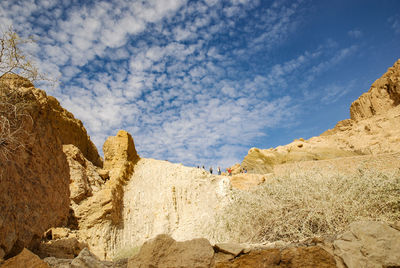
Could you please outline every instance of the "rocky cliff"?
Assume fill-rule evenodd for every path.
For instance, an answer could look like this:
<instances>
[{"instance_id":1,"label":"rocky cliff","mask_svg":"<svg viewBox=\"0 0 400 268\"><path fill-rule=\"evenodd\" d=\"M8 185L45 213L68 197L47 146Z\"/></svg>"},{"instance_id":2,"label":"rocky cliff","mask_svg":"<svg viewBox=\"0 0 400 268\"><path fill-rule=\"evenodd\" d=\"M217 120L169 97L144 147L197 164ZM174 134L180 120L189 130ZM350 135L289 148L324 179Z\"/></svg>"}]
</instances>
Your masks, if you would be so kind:
<instances>
[{"instance_id":1,"label":"rocky cliff","mask_svg":"<svg viewBox=\"0 0 400 268\"><path fill-rule=\"evenodd\" d=\"M123 250L139 246L148 239L160 234L166 233L179 240L200 237L205 237L213 241L218 241L218 236L223 234L214 228L216 212L223 207L228 200L230 185L228 178L213 176L201 169L185 167L179 164L173 164L166 161L138 158L132 137L126 131L119 131L117 136L108 138L103 147L105 161L103 170L97 169L79 153L78 148L71 146L64 146L64 151L67 155L70 164L72 209L78 224L77 228L78 238L87 243L91 251L101 259L110 259ZM108 174L103 181L98 173Z\"/></svg>"},{"instance_id":2,"label":"rocky cliff","mask_svg":"<svg viewBox=\"0 0 400 268\"><path fill-rule=\"evenodd\" d=\"M368 118L372 117L379 114L386 114L388 110L400 104L400 60L398 60L383 76L375 81L371 86L368 92L361 95L357 100L353 102L350 108L350 115L351 119L357 121Z\"/></svg>"},{"instance_id":3,"label":"rocky cliff","mask_svg":"<svg viewBox=\"0 0 400 268\"><path fill-rule=\"evenodd\" d=\"M36 242L48 228L66 223L69 212L69 185L70 179L68 162L62 150L62 144L74 144L82 150L88 159L101 166L102 161L81 122L73 117L73 115L61 107L58 101L41 90L35 88L31 82L16 75L8 74L2 76L0 80L0 257L14 255L26 247L33 247Z\"/></svg>"},{"instance_id":4,"label":"rocky cliff","mask_svg":"<svg viewBox=\"0 0 400 268\"><path fill-rule=\"evenodd\" d=\"M300 138L287 145L269 149L265 149L251 148L245 157L241 165L250 172L255 173L271 173L277 165L302 161L315 160L322 160L361 155L389 153L400 152L400 60L398 60L384 75L373 83L369 91L360 96L350 107L351 118L338 122L334 128L326 131L319 136L305 140Z\"/></svg>"}]
</instances>

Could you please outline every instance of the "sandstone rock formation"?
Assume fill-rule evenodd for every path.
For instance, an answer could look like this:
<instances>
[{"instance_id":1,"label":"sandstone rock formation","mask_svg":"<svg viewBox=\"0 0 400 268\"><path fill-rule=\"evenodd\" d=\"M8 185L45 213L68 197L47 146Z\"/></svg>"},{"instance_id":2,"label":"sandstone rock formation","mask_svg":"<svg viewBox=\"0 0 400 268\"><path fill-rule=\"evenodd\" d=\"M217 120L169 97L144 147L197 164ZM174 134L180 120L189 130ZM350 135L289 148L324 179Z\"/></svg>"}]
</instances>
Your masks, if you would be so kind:
<instances>
[{"instance_id":1,"label":"sandstone rock formation","mask_svg":"<svg viewBox=\"0 0 400 268\"><path fill-rule=\"evenodd\" d=\"M316 267L327 268L333 268L337 267L333 256L318 246L314 246L310 247L298 247L281 250L277 249L270 249L254 251L230 261L217 263L216 268L242 268L265 267L274 267L297 268L312 268Z\"/></svg>"},{"instance_id":2,"label":"sandstone rock formation","mask_svg":"<svg viewBox=\"0 0 400 268\"><path fill-rule=\"evenodd\" d=\"M382 222L377 222L367 221L365 222L355 222L350 225L350 231L343 234L334 242L335 254L341 257L348 268L365 267L400 267L400 231L393 228Z\"/></svg>"},{"instance_id":3,"label":"sandstone rock formation","mask_svg":"<svg viewBox=\"0 0 400 268\"><path fill-rule=\"evenodd\" d=\"M0 78L0 122L5 122L7 127L0 129L0 250L0 257L14 255L25 247L32 248L34 244L48 228L66 223L69 212L69 167L62 149L62 144L73 144L79 148L85 157L98 166L102 166L102 161L81 122L70 113L61 107L58 101L41 90L35 88L29 80L13 74L6 74ZM80 198L79 194L76 198Z\"/></svg>"},{"instance_id":4,"label":"sandstone rock formation","mask_svg":"<svg viewBox=\"0 0 400 268\"><path fill-rule=\"evenodd\" d=\"M0 266L3 268L15 268L19 267L30 268L49 268L50 266L36 255L31 252L25 248L24 248L21 253L14 257L9 259L3 263L4 264Z\"/></svg>"},{"instance_id":5,"label":"sandstone rock formation","mask_svg":"<svg viewBox=\"0 0 400 268\"><path fill-rule=\"evenodd\" d=\"M230 177L230 180L233 188L239 189L242 190L248 190L257 186L265 182L269 176L270 175L264 174L256 174L242 173Z\"/></svg>"},{"instance_id":6,"label":"sandstone rock formation","mask_svg":"<svg viewBox=\"0 0 400 268\"><path fill-rule=\"evenodd\" d=\"M251 173L269 173L274 172L274 167L283 164L292 163L301 161L322 160L361 155L391 153L400 152L400 60L398 60L383 76L373 83L371 89L352 104L350 110L351 118L338 122L334 128L326 131L319 136L308 139L310 140L299 139L287 145L269 149L263 149L251 148L245 157L241 165Z\"/></svg>"},{"instance_id":7,"label":"sandstone rock formation","mask_svg":"<svg viewBox=\"0 0 400 268\"><path fill-rule=\"evenodd\" d=\"M82 267L89 268L127 268L127 259L115 262L107 261L101 261L86 248L84 248L76 258L72 259L65 259L52 257L48 257L43 260L51 267L54 268L84 268Z\"/></svg>"},{"instance_id":8,"label":"sandstone rock formation","mask_svg":"<svg viewBox=\"0 0 400 268\"><path fill-rule=\"evenodd\" d=\"M97 166L102 167L102 160L98 153L97 148L90 139L81 121L75 118L72 114L62 107L56 98L49 96L42 90L33 87L33 84L28 80L13 74L6 74L1 77L1 82L7 84L13 90L19 91L26 98L30 105L34 105L34 112L36 116L40 116L52 131L55 138L62 144L73 144L80 149L80 150L87 159ZM35 121L34 115L32 113L33 121ZM46 136L43 137L45 141ZM37 122L36 125L40 125Z\"/></svg>"},{"instance_id":9,"label":"sandstone rock formation","mask_svg":"<svg viewBox=\"0 0 400 268\"><path fill-rule=\"evenodd\" d=\"M372 85L368 92L361 95L357 100L353 102L350 108L350 113L351 119L357 121L368 118L378 114L386 114L387 111L396 106L400 104L400 60L398 60L393 67L389 68L387 72L380 78L375 81Z\"/></svg>"},{"instance_id":10,"label":"sandstone rock formation","mask_svg":"<svg viewBox=\"0 0 400 268\"><path fill-rule=\"evenodd\" d=\"M214 251L208 240L204 239L197 239L181 242L177 242L168 235L158 235L157 237L144 243L139 253L128 261L128 268L145 267L156 267L161 268L176 267L189 268L193 267L202 268L206 268L213 267L214 263Z\"/></svg>"},{"instance_id":11,"label":"sandstone rock formation","mask_svg":"<svg viewBox=\"0 0 400 268\"><path fill-rule=\"evenodd\" d=\"M51 122L55 117L52 107L59 103L53 98L47 97L43 91L34 88L32 84L27 80L17 76L6 75L0 81L0 99L7 102L0 107L0 118L6 118L8 109L15 108L21 116L14 123L19 124L17 133L14 137L18 146L5 142L0 144L0 254L0 258L5 255L9 257L18 253L25 247L32 247L34 242L38 240L47 229L64 223L67 219L69 207L69 179L68 164L62 150L62 142L57 136L60 131L55 129Z\"/></svg>"},{"instance_id":12,"label":"sandstone rock formation","mask_svg":"<svg viewBox=\"0 0 400 268\"><path fill-rule=\"evenodd\" d=\"M214 176L201 169L185 167L179 164L174 164L164 161L149 159L140 159L135 166L135 171L124 189L123 212L123 227L119 231L115 247L117 249L140 245L145 241L159 234L167 234L178 240L187 240L199 237L208 238L212 243L218 242L225 232L217 228L215 223L217 214L229 201L229 194L231 186L228 177Z\"/></svg>"},{"instance_id":13,"label":"sandstone rock formation","mask_svg":"<svg viewBox=\"0 0 400 268\"><path fill-rule=\"evenodd\" d=\"M91 251L100 258L105 259L110 257L106 252L111 252L111 248L115 243L115 231L120 228L123 221L121 214L124 194L123 187L130 178L135 164L139 158L136 152L133 140L129 133L125 131L119 131L116 137L111 137L106 141L104 146L105 164L105 169L100 169L96 167L84 157L77 147L70 145L64 147L64 151L70 164L71 188L71 207L78 226L77 234L80 241L86 241ZM102 178L99 173L107 174L106 180Z\"/></svg>"},{"instance_id":14,"label":"sandstone rock formation","mask_svg":"<svg viewBox=\"0 0 400 268\"><path fill-rule=\"evenodd\" d=\"M99 169L86 160L76 147L69 145L64 147L70 167L71 183L71 207L77 224L76 229L78 240L86 243L91 252L101 259L110 259L119 252L128 248L139 246L147 240L159 234L166 233L179 240L190 239L197 237L204 237L214 242L223 234L213 226L216 220L215 215L230 200L228 195L231 186L228 178L223 176L213 176L201 169L185 167L181 165L152 159L140 159L136 151L132 137L126 131L119 131L117 136L108 138L103 147L105 160L103 169ZM104 180L98 173L106 172L110 178Z\"/></svg>"}]
</instances>

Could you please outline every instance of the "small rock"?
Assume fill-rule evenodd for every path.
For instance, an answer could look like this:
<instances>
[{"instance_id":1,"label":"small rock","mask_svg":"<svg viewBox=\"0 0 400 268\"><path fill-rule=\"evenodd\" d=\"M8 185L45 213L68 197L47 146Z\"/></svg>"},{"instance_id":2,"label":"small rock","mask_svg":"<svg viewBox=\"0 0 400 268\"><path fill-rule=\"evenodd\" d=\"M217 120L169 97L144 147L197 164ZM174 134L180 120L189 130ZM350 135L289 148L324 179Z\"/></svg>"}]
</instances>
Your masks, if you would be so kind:
<instances>
[{"instance_id":1,"label":"small rock","mask_svg":"<svg viewBox=\"0 0 400 268\"><path fill-rule=\"evenodd\" d=\"M4 268L14 268L18 267L31 268L49 268L49 265L38 257L38 256L34 254L30 251L28 249L24 248L22 252L16 256L12 258L9 259L3 263L1 267Z\"/></svg>"},{"instance_id":2,"label":"small rock","mask_svg":"<svg viewBox=\"0 0 400 268\"><path fill-rule=\"evenodd\" d=\"M243 252L245 248L242 245L233 243L218 243L214 246L216 250L227 254L231 254L235 257L242 253Z\"/></svg>"},{"instance_id":3,"label":"small rock","mask_svg":"<svg viewBox=\"0 0 400 268\"><path fill-rule=\"evenodd\" d=\"M100 177L104 180L108 180L109 178L109 171L104 169L99 169L101 168L97 169L97 172Z\"/></svg>"},{"instance_id":4,"label":"small rock","mask_svg":"<svg viewBox=\"0 0 400 268\"><path fill-rule=\"evenodd\" d=\"M71 268L83 268L81 267L88 268L104 268L109 267L111 266L105 264L106 262L101 261L88 250L88 248L84 248L80 253L71 263Z\"/></svg>"},{"instance_id":5,"label":"small rock","mask_svg":"<svg viewBox=\"0 0 400 268\"><path fill-rule=\"evenodd\" d=\"M156 267L161 268L174 267L189 268L193 267L200 268L208 268L214 266L214 251L209 241L203 238L181 242L177 242L168 235L162 234L153 239L146 242L144 244L140 250L140 252L128 261L128 268L145 267Z\"/></svg>"}]
</instances>

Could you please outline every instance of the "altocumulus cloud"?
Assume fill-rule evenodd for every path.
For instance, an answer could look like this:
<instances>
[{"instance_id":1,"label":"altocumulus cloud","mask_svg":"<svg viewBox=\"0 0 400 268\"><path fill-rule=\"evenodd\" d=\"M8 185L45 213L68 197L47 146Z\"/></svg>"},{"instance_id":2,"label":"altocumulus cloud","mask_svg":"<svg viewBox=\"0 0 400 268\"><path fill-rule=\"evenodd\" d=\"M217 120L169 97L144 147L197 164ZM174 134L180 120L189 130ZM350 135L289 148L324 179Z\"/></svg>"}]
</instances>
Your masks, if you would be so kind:
<instances>
[{"instance_id":1,"label":"altocumulus cloud","mask_svg":"<svg viewBox=\"0 0 400 268\"><path fill-rule=\"evenodd\" d=\"M293 100L294 94L308 96L308 88L317 76L356 51L356 46L341 47L323 43L315 45L314 50L301 52L278 63L271 61L271 56L299 26L304 19L306 9L301 1L273 1L267 4L261 1L239 0L222 1L216 0L195 1L177 0L123 1L33 0L2 0L0 8L0 25L13 25L15 30L23 36L32 35L38 42L28 47L43 71L60 80L60 84L54 88L44 84L39 85L59 99L63 105L84 123L96 145L100 148L107 136L114 135L118 129L125 129L133 135L140 156L171 160L189 165L220 165L225 167L241 160L256 138L266 135L266 129L292 121L298 109ZM306 78L295 78L298 73L304 74ZM345 93L336 92L335 97ZM293 84L300 86L293 90Z\"/></svg>"}]
</instances>

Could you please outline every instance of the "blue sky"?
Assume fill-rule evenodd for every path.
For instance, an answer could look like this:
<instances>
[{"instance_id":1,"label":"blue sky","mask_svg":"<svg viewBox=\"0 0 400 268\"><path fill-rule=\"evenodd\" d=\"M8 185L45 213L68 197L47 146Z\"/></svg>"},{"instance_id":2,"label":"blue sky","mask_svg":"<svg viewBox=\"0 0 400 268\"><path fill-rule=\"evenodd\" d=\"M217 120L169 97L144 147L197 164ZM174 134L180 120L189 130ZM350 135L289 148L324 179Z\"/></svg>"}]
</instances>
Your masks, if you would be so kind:
<instances>
[{"instance_id":1,"label":"blue sky","mask_svg":"<svg viewBox=\"0 0 400 268\"><path fill-rule=\"evenodd\" d=\"M53 86L42 83L36 84L59 99L62 105L82 121L100 151L107 136L114 135L120 128L129 131L134 138L140 156L172 161L191 166L204 165L225 167L241 161L251 147L268 148L288 143L297 137L309 138L335 126L337 121L349 118L349 105L360 95L400 57L400 0L368 1L311 1L211 0L87 1L65 0L0 0L0 25L4 28L11 24L21 36L32 36L38 41L26 48L35 58L42 71L59 80L59 85Z\"/></svg>"}]
</instances>

